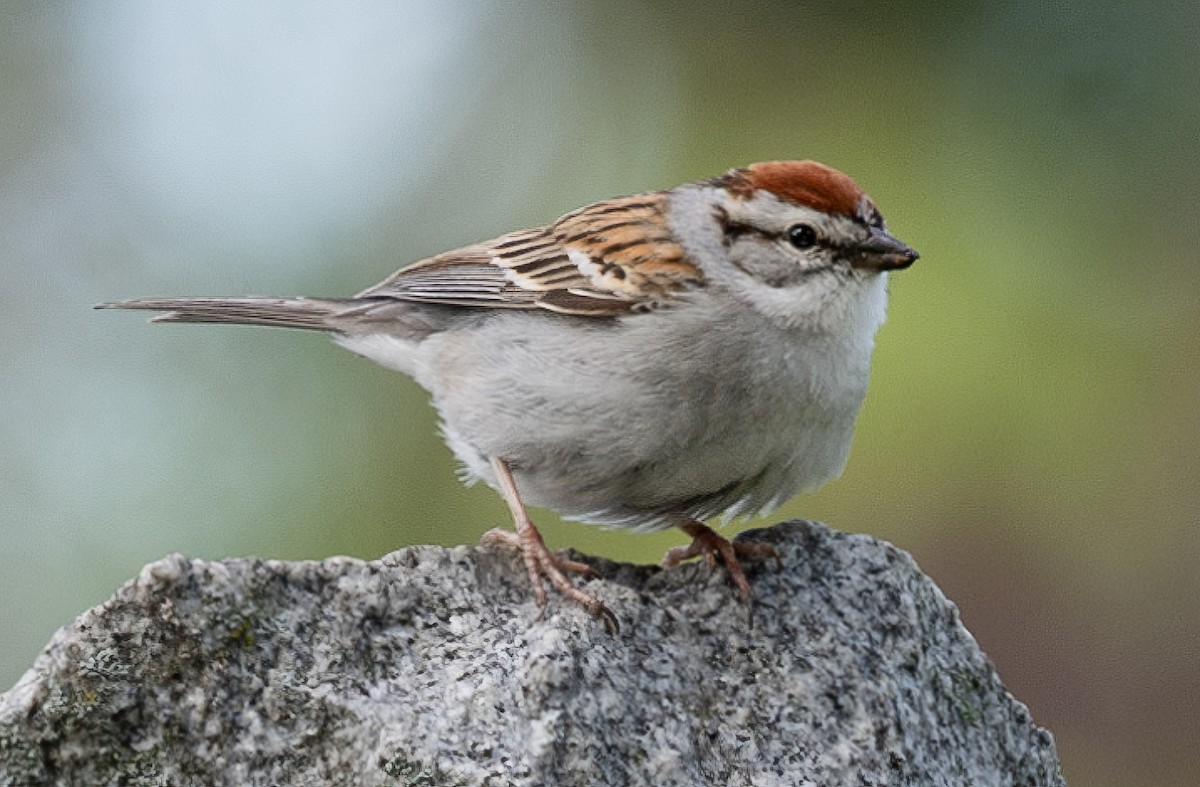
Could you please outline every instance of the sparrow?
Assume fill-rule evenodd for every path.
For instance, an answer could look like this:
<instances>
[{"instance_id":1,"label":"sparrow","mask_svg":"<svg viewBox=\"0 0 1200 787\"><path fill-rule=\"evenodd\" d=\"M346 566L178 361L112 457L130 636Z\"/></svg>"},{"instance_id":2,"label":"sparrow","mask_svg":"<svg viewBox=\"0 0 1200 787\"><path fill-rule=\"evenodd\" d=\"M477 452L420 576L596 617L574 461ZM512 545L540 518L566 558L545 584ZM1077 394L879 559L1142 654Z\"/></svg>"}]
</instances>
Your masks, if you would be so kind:
<instances>
[{"instance_id":1,"label":"sparrow","mask_svg":"<svg viewBox=\"0 0 1200 787\"><path fill-rule=\"evenodd\" d=\"M431 394L448 446L462 464L467 482L483 481L504 497L516 529L488 531L483 540L520 549L539 605L546 605L545 581L617 630L617 618L598 597L575 586L567 574L596 575L589 566L551 552L528 514L527 504L550 509L569 519L646 531L677 526L693 540L666 553L667 567L693 557L720 558L742 599L753 597L738 556L771 551L754 544L732 543L703 522L764 514L801 492L812 491L842 472L866 389L875 334L885 318L888 272L909 267L920 255L889 232L874 202L847 175L814 161L767 161L673 188L602 201L574 211L545 226L520 230L415 262L353 297L219 297L143 298L99 304L96 308L158 310L152 322L225 323L323 331L348 350L412 377Z\"/></svg>"}]
</instances>

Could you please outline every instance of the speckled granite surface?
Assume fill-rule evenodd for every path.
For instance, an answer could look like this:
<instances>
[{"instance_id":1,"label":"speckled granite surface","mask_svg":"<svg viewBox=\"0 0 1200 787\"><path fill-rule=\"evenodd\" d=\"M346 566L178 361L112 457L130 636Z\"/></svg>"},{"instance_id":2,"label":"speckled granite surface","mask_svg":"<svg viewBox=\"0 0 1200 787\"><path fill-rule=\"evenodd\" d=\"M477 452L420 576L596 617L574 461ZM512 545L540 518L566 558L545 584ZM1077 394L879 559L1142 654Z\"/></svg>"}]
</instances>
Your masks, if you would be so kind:
<instances>
[{"instance_id":1,"label":"speckled granite surface","mask_svg":"<svg viewBox=\"0 0 1200 787\"><path fill-rule=\"evenodd\" d=\"M172 556L150 565L106 602L59 631L32 669L0 701L0 785L913 785L1064 785L1052 739L1006 691L949 603L906 553L870 537L845 535L811 522L790 522L743 535L775 544L785 567L748 566L759 600L751 611L737 601L720 570L710 576L702 563L665 571L586 558L605 577L586 584L618 614L622 631L609 636L601 622L557 598L539 615L517 555L496 549L410 547L370 563L346 558L294 563L247 559L207 562Z\"/></svg>"}]
</instances>

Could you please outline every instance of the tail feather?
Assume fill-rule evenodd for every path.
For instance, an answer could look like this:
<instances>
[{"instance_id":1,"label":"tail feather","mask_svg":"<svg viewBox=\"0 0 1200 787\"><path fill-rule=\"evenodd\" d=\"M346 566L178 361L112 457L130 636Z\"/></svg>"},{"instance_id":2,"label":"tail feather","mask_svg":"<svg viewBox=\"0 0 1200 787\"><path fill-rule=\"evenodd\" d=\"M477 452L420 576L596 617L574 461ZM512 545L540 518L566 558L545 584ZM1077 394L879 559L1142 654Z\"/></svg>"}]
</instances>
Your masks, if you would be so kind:
<instances>
[{"instance_id":1,"label":"tail feather","mask_svg":"<svg viewBox=\"0 0 1200 787\"><path fill-rule=\"evenodd\" d=\"M245 296L232 297L146 298L96 304L96 309L123 309L154 310L166 312L152 318L151 322L214 323L238 324L312 330L337 331L331 319L351 305L353 299Z\"/></svg>"}]
</instances>

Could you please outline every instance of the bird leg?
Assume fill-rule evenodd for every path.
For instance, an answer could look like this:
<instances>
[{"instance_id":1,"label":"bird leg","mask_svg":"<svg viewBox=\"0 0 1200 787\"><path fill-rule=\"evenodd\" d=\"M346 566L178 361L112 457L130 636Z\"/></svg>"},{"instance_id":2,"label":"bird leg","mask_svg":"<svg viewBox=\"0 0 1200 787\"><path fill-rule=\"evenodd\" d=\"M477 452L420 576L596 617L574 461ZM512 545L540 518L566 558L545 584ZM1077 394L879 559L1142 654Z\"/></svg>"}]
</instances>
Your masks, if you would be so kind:
<instances>
[{"instance_id":1,"label":"bird leg","mask_svg":"<svg viewBox=\"0 0 1200 787\"><path fill-rule=\"evenodd\" d=\"M520 549L533 586L536 600L542 608L548 602L542 579L547 579L560 593L584 607L591 614L602 618L608 631L615 634L619 629L617 618L598 598L573 586L564 574L569 571L589 577L599 577L598 573L588 565L559 556L549 549L533 523L520 497L510 469L503 459L493 457L490 461L498 481L499 490L509 508L513 518L516 532L499 529L493 529L484 534L481 543L501 543Z\"/></svg>"},{"instance_id":2,"label":"bird leg","mask_svg":"<svg viewBox=\"0 0 1200 787\"><path fill-rule=\"evenodd\" d=\"M723 537L711 528L696 520L688 520L677 526L692 538L692 542L686 546L670 548L661 562L664 567L669 568L694 557L703 556L711 570L715 569L717 555L721 557L731 580L743 601L750 602L754 595L737 556L764 556L774 558L778 567L781 563L778 553L771 545L741 542L735 543Z\"/></svg>"}]
</instances>

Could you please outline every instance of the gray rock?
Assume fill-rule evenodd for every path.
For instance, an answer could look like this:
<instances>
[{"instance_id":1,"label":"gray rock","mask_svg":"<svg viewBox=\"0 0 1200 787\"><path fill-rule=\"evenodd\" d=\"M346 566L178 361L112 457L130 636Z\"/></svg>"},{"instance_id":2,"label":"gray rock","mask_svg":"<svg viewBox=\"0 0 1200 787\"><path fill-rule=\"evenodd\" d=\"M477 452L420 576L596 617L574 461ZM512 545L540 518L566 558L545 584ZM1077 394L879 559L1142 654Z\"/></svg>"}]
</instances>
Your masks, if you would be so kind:
<instances>
[{"instance_id":1,"label":"gray rock","mask_svg":"<svg viewBox=\"0 0 1200 787\"><path fill-rule=\"evenodd\" d=\"M0 785L1006 785L1064 785L1051 736L1008 693L946 599L907 554L873 538L837 533L815 523L793 522L743 535L776 545L785 567L747 566L760 599L751 610L737 601L721 570L710 574L703 562L666 571L584 557L606 578L586 583L616 611L622 631L609 636L601 622L554 596L544 614L537 612L518 556L498 548L407 548L370 563L346 558L294 563L245 559L207 562L172 556L148 566L108 601L61 630L18 685L0 697Z\"/></svg>"}]
</instances>

